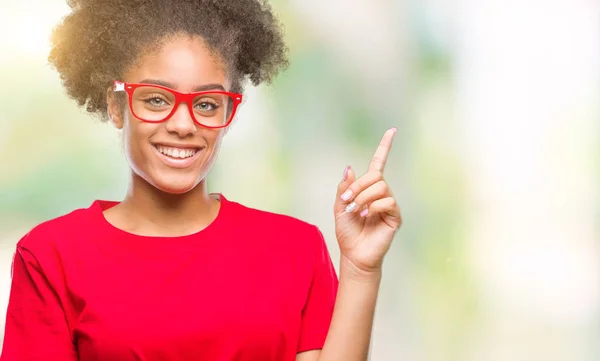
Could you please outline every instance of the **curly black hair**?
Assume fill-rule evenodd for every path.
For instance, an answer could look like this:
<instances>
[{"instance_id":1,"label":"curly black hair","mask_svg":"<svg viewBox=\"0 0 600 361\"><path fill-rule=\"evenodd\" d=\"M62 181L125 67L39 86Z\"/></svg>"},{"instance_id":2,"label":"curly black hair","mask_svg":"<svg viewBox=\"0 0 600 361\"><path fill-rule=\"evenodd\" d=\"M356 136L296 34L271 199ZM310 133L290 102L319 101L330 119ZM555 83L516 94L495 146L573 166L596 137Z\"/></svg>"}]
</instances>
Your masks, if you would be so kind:
<instances>
[{"instance_id":1,"label":"curly black hair","mask_svg":"<svg viewBox=\"0 0 600 361\"><path fill-rule=\"evenodd\" d=\"M283 37L283 28L274 15L270 6L263 0L66 0L72 10L54 30L51 38L52 46L48 59L50 63L58 72L68 95L89 112L100 115L102 121L107 119L106 89L146 52L152 50L170 35L181 33L200 36L212 50L225 62L232 85L231 91L242 92L245 82L249 80L254 85L271 82L277 73L288 66L287 49Z\"/></svg>"}]
</instances>

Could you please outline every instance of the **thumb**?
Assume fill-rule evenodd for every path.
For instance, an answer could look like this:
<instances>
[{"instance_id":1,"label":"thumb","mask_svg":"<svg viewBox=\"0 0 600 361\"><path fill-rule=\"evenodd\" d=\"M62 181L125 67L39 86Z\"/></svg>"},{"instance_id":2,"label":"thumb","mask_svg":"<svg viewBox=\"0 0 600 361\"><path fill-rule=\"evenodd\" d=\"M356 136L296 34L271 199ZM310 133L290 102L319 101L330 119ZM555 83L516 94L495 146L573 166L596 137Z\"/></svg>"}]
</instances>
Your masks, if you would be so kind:
<instances>
[{"instance_id":1,"label":"thumb","mask_svg":"<svg viewBox=\"0 0 600 361\"><path fill-rule=\"evenodd\" d=\"M334 213L338 214L344 211L348 203L348 202L341 199L342 194L354 183L355 179L355 175L353 169L349 166L347 166L344 171L343 175L342 180L339 184L337 189L336 198L334 204Z\"/></svg>"}]
</instances>

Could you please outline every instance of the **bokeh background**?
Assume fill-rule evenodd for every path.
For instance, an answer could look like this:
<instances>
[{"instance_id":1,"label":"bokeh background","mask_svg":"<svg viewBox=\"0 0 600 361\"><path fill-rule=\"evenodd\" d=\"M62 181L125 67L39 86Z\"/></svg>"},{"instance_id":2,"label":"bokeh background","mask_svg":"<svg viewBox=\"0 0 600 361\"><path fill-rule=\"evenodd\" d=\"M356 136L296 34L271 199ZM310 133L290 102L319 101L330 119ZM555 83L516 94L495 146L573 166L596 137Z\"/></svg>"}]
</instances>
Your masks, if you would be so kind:
<instances>
[{"instance_id":1,"label":"bokeh background","mask_svg":"<svg viewBox=\"0 0 600 361\"><path fill-rule=\"evenodd\" d=\"M374 331L372 360L391 361L588 361L600 359L600 145L600 3L589 0L271 0L286 27L293 65L271 85L247 89L247 100L226 140L210 178L209 189L249 206L289 214L318 225L325 235L335 263L339 260L331 210L337 184L347 163L362 174L383 132L393 125L399 129L386 171L387 179L402 207L405 221L387 258ZM16 242L34 225L100 199L122 199L129 174L116 129L92 119L65 96L56 73L47 65L48 37L52 28L69 10L62 0L0 0L0 283L0 310L6 310L10 285L10 264Z\"/></svg>"}]
</instances>

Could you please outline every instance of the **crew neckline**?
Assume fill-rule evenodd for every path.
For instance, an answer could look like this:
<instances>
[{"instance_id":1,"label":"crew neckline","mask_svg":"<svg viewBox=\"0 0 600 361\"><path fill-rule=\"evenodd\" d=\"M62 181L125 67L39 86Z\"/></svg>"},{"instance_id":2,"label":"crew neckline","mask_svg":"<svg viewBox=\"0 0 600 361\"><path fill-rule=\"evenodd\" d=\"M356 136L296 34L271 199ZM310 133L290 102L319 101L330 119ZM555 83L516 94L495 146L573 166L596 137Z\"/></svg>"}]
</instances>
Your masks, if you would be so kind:
<instances>
[{"instance_id":1,"label":"crew neckline","mask_svg":"<svg viewBox=\"0 0 600 361\"><path fill-rule=\"evenodd\" d=\"M103 200L99 199L94 201L90 208L93 214L94 222L101 230L100 234L108 234L114 239L128 243L135 243L139 242L145 245L153 244L171 246L179 246L193 242L197 243L198 240L207 238L223 229L223 226L226 222L230 212L231 202L226 199L222 193L210 193L210 195L217 195L220 202L219 209L216 218L203 229L194 233L180 236L157 236L141 235L129 232L117 227L108 221L104 215L104 211L121 203L120 201Z\"/></svg>"}]
</instances>

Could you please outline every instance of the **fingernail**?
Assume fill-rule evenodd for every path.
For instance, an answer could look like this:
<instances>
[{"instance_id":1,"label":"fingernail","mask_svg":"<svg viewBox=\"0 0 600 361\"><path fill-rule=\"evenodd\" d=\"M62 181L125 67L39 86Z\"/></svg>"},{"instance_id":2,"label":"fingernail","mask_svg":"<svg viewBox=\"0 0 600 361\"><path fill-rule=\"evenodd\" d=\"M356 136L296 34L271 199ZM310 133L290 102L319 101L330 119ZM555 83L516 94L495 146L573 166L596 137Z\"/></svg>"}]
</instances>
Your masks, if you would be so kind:
<instances>
[{"instance_id":1,"label":"fingernail","mask_svg":"<svg viewBox=\"0 0 600 361\"><path fill-rule=\"evenodd\" d=\"M352 202L352 203L348 205L345 209L346 212L349 213L353 211L357 208L357 204L354 202Z\"/></svg>"},{"instance_id":2,"label":"fingernail","mask_svg":"<svg viewBox=\"0 0 600 361\"><path fill-rule=\"evenodd\" d=\"M352 196L352 191L349 189L348 189L341 195L341 199L344 201L348 201Z\"/></svg>"},{"instance_id":3,"label":"fingernail","mask_svg":"<svg viewBox=\"0 0 600 361\"><path fill-rule=\"evenodd\" d=\"M396 133L398 129L395 127L390 128L393 130L394 134Z\"/></svg>"},{"instance_id":4,"label":"fingernail","mask_svg":"<svg viewBox=\"0 0 600 361\"><path fill-rule=\"evenodd\" d=\"M350 166L347 166L344 171L343 176L343 181L346 181L348 174L348 172L350 168Z\"/></svg>"},{"instance_id":5,"label":"fingernail","mask_svg":"<svg viewBox=\"0 0 600 361\"><path fill-rule=\"evenodd\" d=\"M360 212L360 216L363 217L365 217L368 213L368 208L366 208Z\"/></svg>"}]
</instances>

